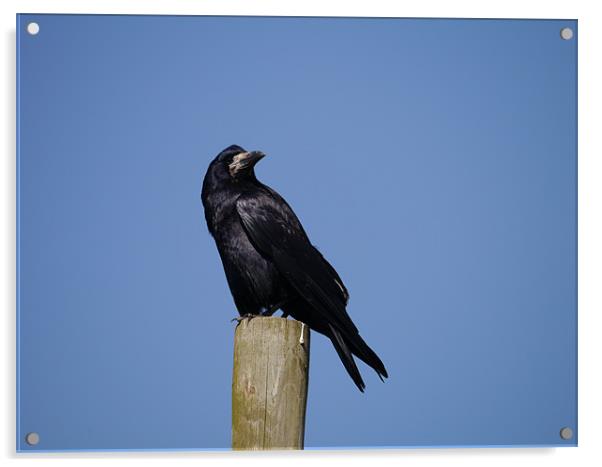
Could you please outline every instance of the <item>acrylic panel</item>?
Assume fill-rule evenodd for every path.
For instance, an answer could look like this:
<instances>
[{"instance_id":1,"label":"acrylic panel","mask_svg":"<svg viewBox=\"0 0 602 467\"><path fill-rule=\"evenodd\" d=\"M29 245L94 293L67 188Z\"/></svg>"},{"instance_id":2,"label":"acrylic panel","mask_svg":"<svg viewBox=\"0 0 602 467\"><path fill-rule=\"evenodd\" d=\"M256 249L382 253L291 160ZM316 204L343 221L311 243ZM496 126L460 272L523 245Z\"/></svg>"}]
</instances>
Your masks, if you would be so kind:
<instances>
[{"instance_id":1,"label":"acrylic panel","mask_svg":"<svg viewBox=\"0 0 602 467\"><path fill-rule=\"evenodd\" d=\"M215 245L208 232L199 195L207 165L225 147L236 144L268 154L256 167L257 177L284 196L302 222L310 238L341 275L350 293L348 314L386 365L390 377L383 383L363 362L358 364L367 386L363 394L353 385L329 340L313 332L305 436L305 448L468 446L573 446L577 444L576 118L577 28L576 20L517 20L55 15L22 14L17 17L18 230L17 451L92 450L230 449L232 369L235 307Z\"/></svg>"}]
</instances>

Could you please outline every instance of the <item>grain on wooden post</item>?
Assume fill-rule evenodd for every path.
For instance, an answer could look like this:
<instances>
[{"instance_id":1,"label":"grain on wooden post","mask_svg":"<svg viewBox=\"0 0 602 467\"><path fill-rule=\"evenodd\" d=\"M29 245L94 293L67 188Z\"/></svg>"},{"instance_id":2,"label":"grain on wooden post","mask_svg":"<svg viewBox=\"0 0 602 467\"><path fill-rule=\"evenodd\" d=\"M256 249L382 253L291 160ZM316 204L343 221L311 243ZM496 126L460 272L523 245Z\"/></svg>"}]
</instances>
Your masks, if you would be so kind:
<instances>
[{"instance_id":1,"label":"grain on wooden post","mask_svg":"<svg viewBox=\"0 0 602 467\"><path fill-rule=\"evenodd\" d=\"M309 360L309 328L298 321L274 317L256 317L242 320L236 328L235 335L232 393L232 449L240 450L303 449L306 404L307 400Z\"/></svg>"}]
</instances>

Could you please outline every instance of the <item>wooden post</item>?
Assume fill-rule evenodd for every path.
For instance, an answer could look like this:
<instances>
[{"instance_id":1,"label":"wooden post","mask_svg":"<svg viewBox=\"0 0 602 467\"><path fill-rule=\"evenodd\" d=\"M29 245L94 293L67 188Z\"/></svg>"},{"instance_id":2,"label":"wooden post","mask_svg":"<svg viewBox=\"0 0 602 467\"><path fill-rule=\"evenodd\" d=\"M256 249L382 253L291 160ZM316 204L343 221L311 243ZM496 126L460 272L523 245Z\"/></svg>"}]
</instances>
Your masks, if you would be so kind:
<instances>
[{"instance_id":1,"label":"wooden post","mask_svg":"<svg viewBox=\"0 0 602 467\"><path fill-rule=\"evenodd\" d=\"M256 317L242 320L236 328L235 335L232 393L232 449L240 450L303 449L304 443L304 432L308 382L310 333L307 326L298 321L275 317Z\"/></svg>"}]
</instances>

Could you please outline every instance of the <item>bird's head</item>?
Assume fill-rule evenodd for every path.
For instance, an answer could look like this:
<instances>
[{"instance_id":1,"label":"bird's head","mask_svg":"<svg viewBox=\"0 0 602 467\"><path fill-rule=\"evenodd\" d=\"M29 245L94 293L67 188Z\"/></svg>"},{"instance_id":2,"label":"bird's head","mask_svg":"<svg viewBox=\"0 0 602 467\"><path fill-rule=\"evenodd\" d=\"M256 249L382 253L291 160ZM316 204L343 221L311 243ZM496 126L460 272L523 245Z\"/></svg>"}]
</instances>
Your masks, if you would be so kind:
<instances>
[{"instance_id":1,"label":"bird's head","mask_svg":"<svg viewBox=\"0 0 602 467\"><path fill-rule=\"evenodd\" d=\"M254 165L266 155L260 151L248 151L237 145L231 145L219 153L211 164L210 169L225 178L228 178L233 181L237 181L255 177L254 170Z\"/></svg>"}]
</instances>

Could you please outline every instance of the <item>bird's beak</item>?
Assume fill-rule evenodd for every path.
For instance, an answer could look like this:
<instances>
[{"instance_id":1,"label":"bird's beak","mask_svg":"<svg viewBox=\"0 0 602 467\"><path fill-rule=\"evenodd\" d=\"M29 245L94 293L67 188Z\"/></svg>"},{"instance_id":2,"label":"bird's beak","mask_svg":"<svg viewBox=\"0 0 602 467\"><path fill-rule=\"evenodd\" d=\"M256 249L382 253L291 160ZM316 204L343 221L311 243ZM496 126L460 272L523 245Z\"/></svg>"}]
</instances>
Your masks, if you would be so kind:
<instances>
[{"instance_id":1,"label":"bird's beak","mask_svg":"<svg viewBox=\"0 0 602 467\"><path fill-rule=\"evenodd\" d=\"M255 164L265 156L264 152L258 151L252 151L248 152L243 152L238 154L234 156L233 161L229 166L230 174L234 177L238 172L248 170L253 168Z\"/></svg>"},{"instance_id":2,"label":"bird's beak","mask_svg":"<svg viewBox=\"0 0 602 467\"><path fill-rule=\"evenodd\" d=\"M245 160L249 161L246 163L249 165L254 165L266 155L263 152L259 151L252 151L246 153L247 155L245 159Z\"/></svg>"}]
</instances>

